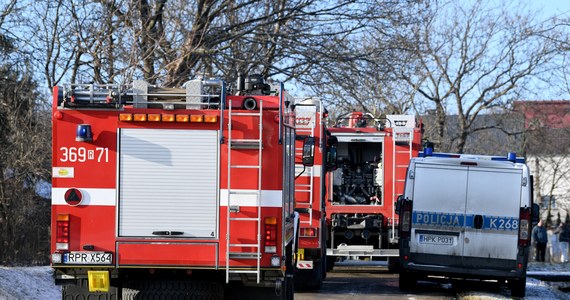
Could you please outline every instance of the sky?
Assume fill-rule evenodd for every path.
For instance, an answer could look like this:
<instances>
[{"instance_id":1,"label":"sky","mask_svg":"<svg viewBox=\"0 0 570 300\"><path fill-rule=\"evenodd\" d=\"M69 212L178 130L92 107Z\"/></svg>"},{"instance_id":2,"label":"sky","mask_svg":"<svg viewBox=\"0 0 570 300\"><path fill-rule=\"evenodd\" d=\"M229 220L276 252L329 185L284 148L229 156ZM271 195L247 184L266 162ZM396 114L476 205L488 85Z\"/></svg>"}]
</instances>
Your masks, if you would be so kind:
<instances>
[{"instance_id":1,"label":"sky","mask_svg":"<svg viewBox=\"0 0 570 300\"><path fill-rule=\"evenodd\" d=\"M525 0L529 2L534 6L538 8L543 7L543 15L548 16L556 15L561 17L570 15L570 0Z\"/></svg>"}]
</instances>

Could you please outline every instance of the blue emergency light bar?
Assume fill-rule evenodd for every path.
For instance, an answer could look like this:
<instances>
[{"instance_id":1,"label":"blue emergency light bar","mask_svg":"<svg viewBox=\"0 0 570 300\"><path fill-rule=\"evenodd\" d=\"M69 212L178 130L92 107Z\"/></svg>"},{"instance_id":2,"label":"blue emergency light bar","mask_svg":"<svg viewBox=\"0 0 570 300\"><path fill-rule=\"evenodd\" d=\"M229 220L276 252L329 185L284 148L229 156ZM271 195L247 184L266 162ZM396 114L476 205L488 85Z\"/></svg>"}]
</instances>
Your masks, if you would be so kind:
<instances>
[{"instance_id":1,"label":"blue emergency light bar","mask_svg":"<svg viewBox=\"0 0 570 300\"><path fill-rule=\"evenodd\" d=\"M447 153L443 153L433 152L433 148L424 148L424 151L420 151L418 157L430 157L451 158L455 158L478 159L499 161L509 161L517 163L525 163L525 157L516 157L516 153L510 152L505 156L476 155L464 154Z\"/></svg>"}]
</instances>

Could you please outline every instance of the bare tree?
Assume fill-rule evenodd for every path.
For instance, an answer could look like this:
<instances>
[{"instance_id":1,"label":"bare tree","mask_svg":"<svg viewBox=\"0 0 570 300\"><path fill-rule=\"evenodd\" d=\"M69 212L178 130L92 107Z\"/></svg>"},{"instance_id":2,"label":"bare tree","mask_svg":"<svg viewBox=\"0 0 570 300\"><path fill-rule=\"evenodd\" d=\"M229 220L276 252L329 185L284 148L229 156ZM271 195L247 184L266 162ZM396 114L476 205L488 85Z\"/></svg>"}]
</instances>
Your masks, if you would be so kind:
<instances>
[{"instance_id":1,"label":"bare tree","mask_svg":"<svg viewBox=\"0 0 570 300\"><path fill-rule=\"evenodd\" d=\"M39 196L36 190L37 184L49 180L50 174L50 150L49 133L50 127L49 116L37 100L39 97L30 62L25 52L21 52L19 41L16 35L18 21L16 17L22 15L23 9L16 0L5 3L0 9L0 146L2 150L0 154L0 212L0 264L8 264L36 262L46 263L49 246L49 201Z\"/></svg>"},{"instance_id":2,"label":"bare tree","mask_svg":"<svg viewBox=\"0 0 570 300\"><path fill-rule=\"evenodd\" d=\"M418 96L415 103L417 111L432 111L435 118L435 131L431 137L441 151L463 152L468 136L475 132L488 129L485 125L477 126L476 120L482 114L496 107L504 107L512 101L528 95L527 88L534 79L550 68L550 64L559 53L557 39L566 39L560 32L534 20L532 12L526 11L514 3L501 1L492 4L479 0L467 5L453 1L439 5L440 2L428 3L433 17L416 29L415 36L414 50L418 63L417 68L410 73L404 73L402 78L416 90ZM453 135L445 129L449 114L457 115L457 129Z\"/></svg>"},{"instance_id":3,"label":"bare tree","mask_svg":"<svg viewBox=\"0 0 570 300\"><path fill-rule=\"evenodd\" d=\"M346 16L344 22L355 25L341 34L335 35L323 42L326 46L315 50L317 54L311 64L311 68L306 71L307 75L300 78L303 84L310 87L312 93L319 95L325 98L332 108L341 112L360 110L367 112L379 117L386 114L404 113L410 110L412 95L416 92L405 85L401 84L401 80L395 76L411 66L410 47L412 28L423 21L425 8L421 5L422 1L372 1L356 14Z\"/></svg>"},{"instance_id":4,"label":"bare tree","mask_svg":"<svg viewBox=\"0 0 570 300\"><path fill-rule=\"evenodd\" d=\"M389 29L393 24L404 23L413 14L402 14L407 5L419 2L410 0L384 1L343 0L338 1L298 0L252 0L244 1L222 0L207 0L192 2L181 0L147 0L139 1L115 0L57 1L38 0L25 16L19 16L22 26L31 37L27 47L35 64L41 66L49 86L65 81L130 82L133 78L166 85L179 85L197 74L222 77L232 81L241 73L257 73L285 81L294 80L317 87L323 87L316 74L324 74L323 69L328 71L328 83L337 84L348 82L343 78L332 78L343 63L348 64L340 70L350 70L353 78L366 71L367 84L375 85L373 77L387 73L375 71L390 60L389 47L381 51L369 48L368 35L377 36L376 45L387 40L379 36L396 36L397 30ZM354 93L350 99L358 99L363 93ZM370 86L362 86L351 91L363 91ZM378 99L370 94L367 99ZM407 109L408 105L394 109ZM322 94L323 89L313 89ZM30 0L20 0L31 4Z\"/></svg>"},{"instance_id":5,"label":"bare tree","mask_svg":"<svg viewBox=\"0 0 570 300\"><path fill-rule=\"evenodd\" d=\"M39 196L36 190L38 183L47 181L50 177L50 133L49 114L39 109L36 101L38 97L35 84L31 78L29 72L14 72L16 68L9 65L1 65L0 73L0 146L3 150L0 154L0 218L0 244L3 250L0 254L0 264L9 264L29 262L47 262L49 231L49 201Z\"/></svg>"}]
</instances>

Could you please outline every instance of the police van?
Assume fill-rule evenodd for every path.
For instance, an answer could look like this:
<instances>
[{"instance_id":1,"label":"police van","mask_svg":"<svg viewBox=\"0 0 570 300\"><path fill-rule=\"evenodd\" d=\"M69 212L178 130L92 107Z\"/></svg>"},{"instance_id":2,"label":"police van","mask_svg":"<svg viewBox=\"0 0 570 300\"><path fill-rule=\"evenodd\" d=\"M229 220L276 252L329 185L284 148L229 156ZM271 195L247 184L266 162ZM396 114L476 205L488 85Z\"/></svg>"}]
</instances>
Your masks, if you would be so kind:
<instances>
[{"instance_id":1,"label":"police van","mask_svg":"<svg viewBox=\"0 0 570 300\"><path fill-rule=\"evenodd\" d=\"M532 192L532 179L524 160L511 153L505 157L457 154L433 153L428 147L420 156L411 160L408 167L404 194L398 198L397 209L400 218L399 227L400 267L399 285L402 290L412 289L419 279L427 279L429 275L457 279L469 278L507 280L513 297L525 297L526 270L531 243L531 225L538 220L538 205L533 205Z\"/></svg>"}]
</instances>

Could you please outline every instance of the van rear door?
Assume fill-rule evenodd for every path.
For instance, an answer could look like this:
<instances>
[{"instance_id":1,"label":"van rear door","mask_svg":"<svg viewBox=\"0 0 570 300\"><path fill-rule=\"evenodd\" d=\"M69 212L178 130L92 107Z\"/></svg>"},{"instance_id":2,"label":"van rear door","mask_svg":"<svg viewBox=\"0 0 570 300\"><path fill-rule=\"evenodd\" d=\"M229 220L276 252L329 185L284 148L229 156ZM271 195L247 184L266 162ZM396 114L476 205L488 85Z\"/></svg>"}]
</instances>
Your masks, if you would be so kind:
<instances>
[{"instance_id":1,"label":"van rear door","mask_svg":"<svg viewBox=\"0 0 570 300\"><path fill-rule=\"evenodd\" d=\"M466 212L466 223L463 254L467 258L472 257L515 260L517 255L518 227L521 199L522 177L522 169L470 166L468 177Z\"/></svg>"},{"instance_id":2,"label":"van rear door","mask_svg":"<svg viewBox=\"0 0 570 300\"><path fill-rule=\"evenodd\" d=\"M410 250L416 262L435 263L433 255L441 255L441 264L460 264L463 250L467 181L468 172L466 166L427 164L416 162L414 171L412 226L410 245Z\"/></svg>"}]
</instances>

